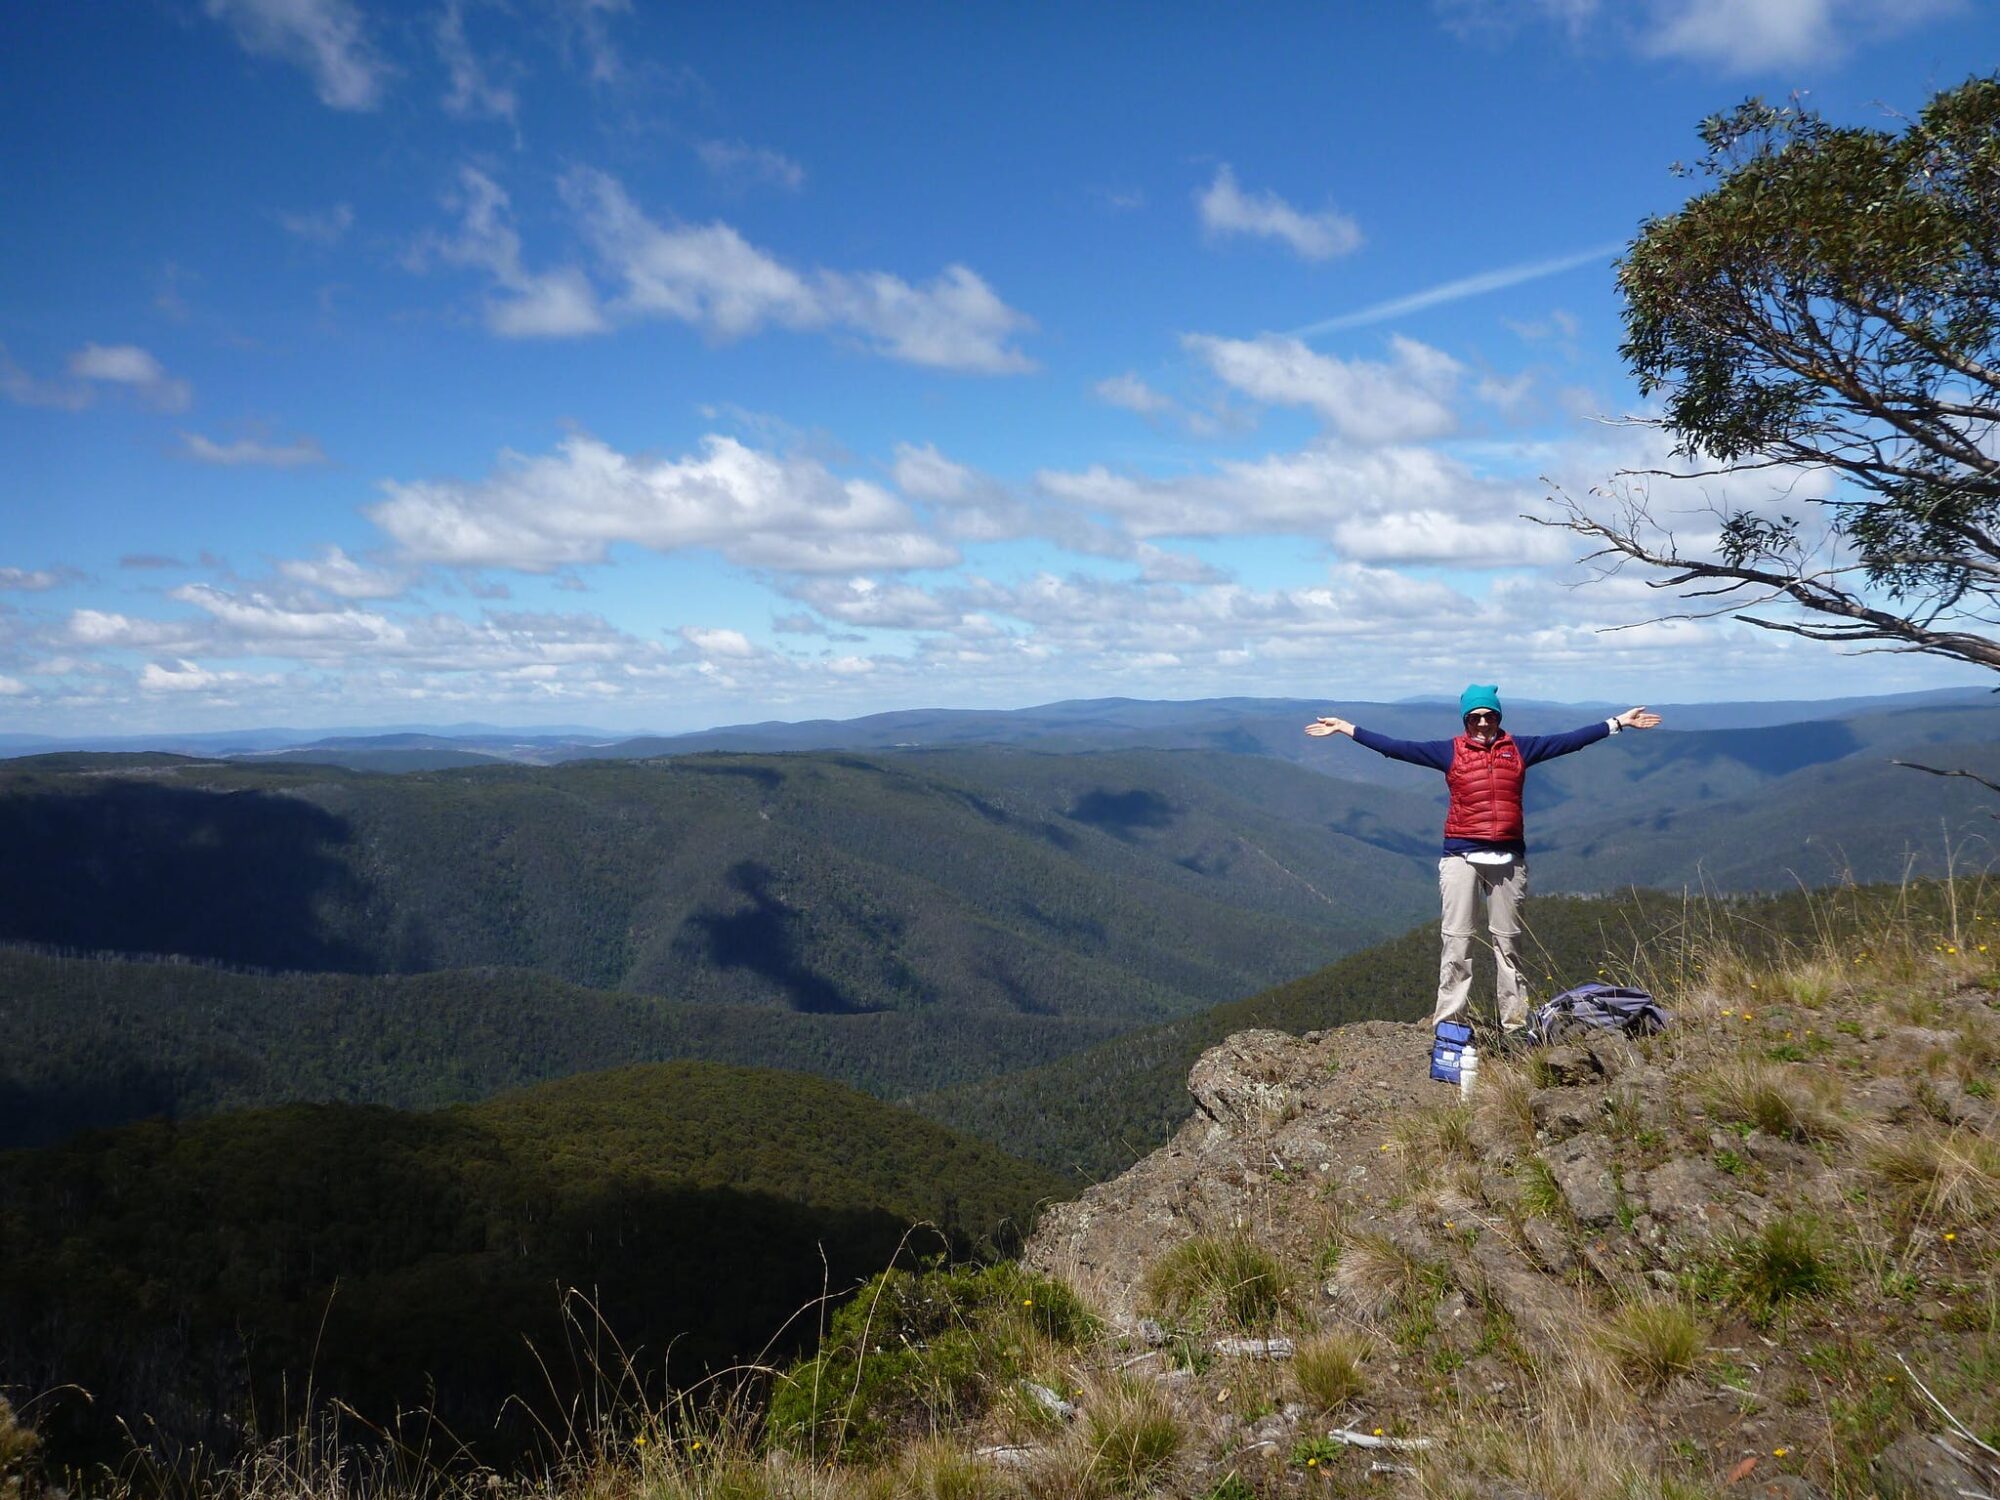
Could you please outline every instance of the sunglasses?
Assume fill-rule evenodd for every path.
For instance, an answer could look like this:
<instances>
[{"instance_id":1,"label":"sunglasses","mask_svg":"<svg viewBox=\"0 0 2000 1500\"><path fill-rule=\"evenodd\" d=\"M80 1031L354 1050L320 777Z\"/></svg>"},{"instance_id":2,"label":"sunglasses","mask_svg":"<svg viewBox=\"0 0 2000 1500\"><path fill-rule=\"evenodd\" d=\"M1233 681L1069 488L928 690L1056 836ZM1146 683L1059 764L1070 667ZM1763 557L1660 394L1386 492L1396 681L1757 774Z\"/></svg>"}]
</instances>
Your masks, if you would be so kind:
<instances>
[{"instance_id":1,"label":"sunglasses","mask_svg":"<svg viewBox=\"0 0 2000 1500\"><path fill-rule=\"evenodd\" d=\"M1491 723L1496 724L1500 722L1500 715L1490 711L1476 711L1467 715L1467 722L1480 724Z\"/></svg>"}]
</instances>

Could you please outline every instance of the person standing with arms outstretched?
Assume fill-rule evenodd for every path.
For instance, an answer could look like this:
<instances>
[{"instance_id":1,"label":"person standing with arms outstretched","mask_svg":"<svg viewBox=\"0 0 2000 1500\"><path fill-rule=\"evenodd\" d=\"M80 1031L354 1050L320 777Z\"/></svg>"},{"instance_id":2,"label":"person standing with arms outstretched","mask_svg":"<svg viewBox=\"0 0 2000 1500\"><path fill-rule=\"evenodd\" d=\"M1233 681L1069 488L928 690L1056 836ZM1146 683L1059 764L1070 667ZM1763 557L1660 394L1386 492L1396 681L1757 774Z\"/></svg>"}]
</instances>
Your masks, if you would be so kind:
<instances>
[{"instance_id":1,"label":"person standing with arms outstretched","mask_svg":"<svg viewBox=\"0 0 2000 1500\"><path fill-rule=\"evenodd\" d=\"M1511 1041L1528 1026L1528 1005L1518 966L1519 915L1529 886L1521 792L1527 768L1539 762L1576 751L1627 729L1653 729L1662 718L1643 706L1559 735L1515 737L1503 729L1497 685L1471 685L1459 697L1462 733L1454 740L1404 741L1369 731L1339 717L1321 717L1304 730L1314 738L1344 733L1378 754L1444 772L1450 797L1439 869L1442 947L1437 997L1431 1025L1461 1020L1468 1007L1472 976L1471 953L1479 905L1484 904L1496 963L1496 988L1503 1039Z\"/></svg>"}]
</instances>

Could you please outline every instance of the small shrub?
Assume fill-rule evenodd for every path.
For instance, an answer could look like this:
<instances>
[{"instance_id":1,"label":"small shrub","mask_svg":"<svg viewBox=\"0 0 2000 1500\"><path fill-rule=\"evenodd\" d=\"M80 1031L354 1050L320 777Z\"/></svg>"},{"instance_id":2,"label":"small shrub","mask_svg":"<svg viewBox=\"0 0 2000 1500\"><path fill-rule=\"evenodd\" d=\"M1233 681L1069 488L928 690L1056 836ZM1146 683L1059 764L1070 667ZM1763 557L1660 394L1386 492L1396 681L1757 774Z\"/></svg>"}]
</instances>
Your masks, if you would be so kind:
<instances>
[{"instance_id":1,"label":"small shrub","mask_svg":"<svg viewBox=\"0 0 2000 1500\"><path fill-rule=\"evenodd\" d=\"M1091 1403L1085 1419L1090 1451L1087 1474L1096 1484L1121 1493L1144 1490L1165 1473L1179 1453L1185 1436L1177 1414L1165 1394L1156 1386L1121 1379Z\"/></svg>"},{"instance_id":2,"label":"small shrub","mask_svg":"<svg viewBox=\"0 0 2000 1500\"><path fill-rule=\"evenodd\" d=\"M1800 1216L1781 1216L1772 1218L1758 1233L1737 1239L1729 1248L1730 1282L1735 1298L1759 1321L1767 1321L1793 1302L1814 1299L1834 1293L1839 1287L1839 1272L1825 1228L1814 1220Z\"/></svg>"},{"instance_id":3,"label":"small shrub","mask_svg":"<svg viewBox=\"0 0 2000 1500\"><path fill-rule=\"evenodd\" d=\"M776 1442L826 1458L880 1456L903 1440L976 1419L990 1407L996 1393L1019 1380L1029 1354L1083 1341L1095 1332L1096 1322L1068 1286L1005 1263L912 1271L891 1270L871 1281L834 1315L820 1353L789 1368L773 1385L767 1423Z\"/></svg>"},{"instance_id":4,"label":"small shrub","mask_svg":"<svg viewBox=\"0 0 2000 1500\"><path fill-rule=\"evenodd\" d=\"M1322 1411L1334 1411L1350 1402L1365 1389L1366 1382L1362 1367L1370 1352L1371 1342L1364 1334L1338 1329L1301 1343L1296 1350L1293 1362L1293 1373L1303 1394Z\"/></svg>"},{"instance_id":5,"label":"small shrub","mask_svg":"<svg viewBox=\"0 0 2000 1500\"><path fill-rule=\"evenodd\" d=\"M1677 1377L1695 1370L1706 1343L1702 1327L1687 1307L1677 1302L1651 1300L1630 1302L1620 1307L1599 1333L1598 1342L1615 1361L1622 1376L1635 1389L1642 1392L1658 1391Z\"/></svg>"},{"instance_id":6,"label":"small shrub","mask_svg":"<svg viewBox=\"0 0 2000 1500\"><path fill-rule=\"evenodd\" d=\"M1268 1329L1289 1307L1293 1298L1281 1266L1271 1253L1244 1237L1199 1236L1170 1249L1148 1269L1142 1288L1142 1301L1152 1311L1178 1321L1223 1325L1246 1331Z\"/></svg>"}]
</instances>

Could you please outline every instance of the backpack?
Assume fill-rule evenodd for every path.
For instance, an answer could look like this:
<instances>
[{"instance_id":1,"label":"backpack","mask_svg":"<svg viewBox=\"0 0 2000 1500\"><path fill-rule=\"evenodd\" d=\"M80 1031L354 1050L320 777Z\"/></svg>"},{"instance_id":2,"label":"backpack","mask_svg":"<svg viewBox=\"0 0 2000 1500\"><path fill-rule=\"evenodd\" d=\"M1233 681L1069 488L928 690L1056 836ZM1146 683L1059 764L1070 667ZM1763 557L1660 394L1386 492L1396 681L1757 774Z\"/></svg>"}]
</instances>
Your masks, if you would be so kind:
<instances>
[{"instance_id":1,"label":"backpack","mask_svg":"<svg viewBox=\"0 0 2000 1500\"><path fill-rule=\"evenodd\" d=\"M1591 982L1567 990L1536 1007L1528 1023L1537 1041L1546 1045L1578 1039L1596 1031L1609 1031L1630 1036L1651 1035L1666 1028L1671 1017L1648 993L1639 989Z\"/></svg>"}]
</instances>

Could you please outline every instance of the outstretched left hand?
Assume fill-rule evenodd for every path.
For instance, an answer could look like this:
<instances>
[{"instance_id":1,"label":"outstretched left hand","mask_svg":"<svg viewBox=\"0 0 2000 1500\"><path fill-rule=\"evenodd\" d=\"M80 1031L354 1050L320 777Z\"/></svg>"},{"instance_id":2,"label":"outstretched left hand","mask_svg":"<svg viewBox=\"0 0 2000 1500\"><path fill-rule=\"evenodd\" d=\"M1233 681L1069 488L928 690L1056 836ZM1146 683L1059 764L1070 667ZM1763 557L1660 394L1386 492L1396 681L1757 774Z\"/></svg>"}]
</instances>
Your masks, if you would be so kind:
<instances>
[{"instance_id":1,"label":"outstretched left hand","mask_svg":"<svg viewBox=\"0 0 2000 1500\"><path fill-rule=\"evenodd\" d=\"M1617 716L1618 723L1625 728L1649 729L1657 727L1663 722L1661 716L1642 706L1632 708Z\"/></svg>"}]
</instances>

